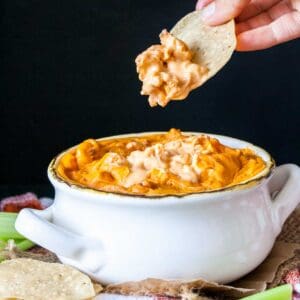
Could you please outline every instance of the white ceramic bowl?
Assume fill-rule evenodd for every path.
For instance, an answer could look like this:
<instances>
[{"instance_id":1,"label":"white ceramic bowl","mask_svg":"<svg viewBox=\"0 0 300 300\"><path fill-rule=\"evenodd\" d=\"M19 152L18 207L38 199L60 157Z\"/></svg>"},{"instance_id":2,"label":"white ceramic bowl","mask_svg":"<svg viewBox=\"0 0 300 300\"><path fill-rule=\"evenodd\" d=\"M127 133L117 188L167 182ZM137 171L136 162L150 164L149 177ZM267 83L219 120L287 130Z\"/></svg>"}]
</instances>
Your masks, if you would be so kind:
<instances>
[{"instance_id":1,"label":"white ceramic bowl","mask_svg":"<svg viewBox=\"0 0 300 300\"><path fill-rule=\"evenodd\" d=\"M25 209L20 212L16 222L16 229L22 234L36 243L56 253L62 262L75 266L101 282L106 284L132 280L140 280L150 277L166 279L194 279L200 277L221 283L227 283L244 275L259 265L270 252L276 237L279 233L285 220L298 204L300 199L300 167L289 164L274 169L271 157L267 152L246 142L223 136L212 135L220 140L223 144L237 148L250 147L269 164L265 171L250 182L232 188L214 192L193 194L180 197L171 196L152 199L138 196L129 196L103 192L68 184L56 175L55 168L60 155L50 163L48 175L55 189L55 203L44 211Z\"/></svg>"}]
</instances>

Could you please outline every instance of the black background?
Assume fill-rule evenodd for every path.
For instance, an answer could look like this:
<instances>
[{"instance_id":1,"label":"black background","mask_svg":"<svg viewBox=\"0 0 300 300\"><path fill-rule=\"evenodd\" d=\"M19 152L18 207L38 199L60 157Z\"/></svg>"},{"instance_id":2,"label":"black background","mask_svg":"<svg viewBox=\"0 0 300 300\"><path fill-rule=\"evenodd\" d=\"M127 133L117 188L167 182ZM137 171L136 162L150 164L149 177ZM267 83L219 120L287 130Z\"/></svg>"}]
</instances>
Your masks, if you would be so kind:
<instances>
[{"instance_id":1,"label":"black background","mask_svg":"<svg viewBox=\"0 0 300 300\"><path fill-rule=\"evenodd\" d=\"M202 87L193 92L187 101L173 102L165 108L149 108L146 97L139 95L141 85L137 78L134 61L137 54L153 43L158 43L158 33L164 28L171 28L179 18L194 8L195 2L184 0L160 0L52 1L7 0L1 2L1 85L0 120L1 136L0 159L0 181L2 185L46 184L46 169L49 162L58 152L87 138L107 136L121 133L160 130L176 127L185 130L224 134L250 141L263 147L272 153L278 164L289 162L300 164L300 114L300 41L295 41L264 51L248 53L235 53L232 59L221 72Z\"/></svg>"}]
</instances>

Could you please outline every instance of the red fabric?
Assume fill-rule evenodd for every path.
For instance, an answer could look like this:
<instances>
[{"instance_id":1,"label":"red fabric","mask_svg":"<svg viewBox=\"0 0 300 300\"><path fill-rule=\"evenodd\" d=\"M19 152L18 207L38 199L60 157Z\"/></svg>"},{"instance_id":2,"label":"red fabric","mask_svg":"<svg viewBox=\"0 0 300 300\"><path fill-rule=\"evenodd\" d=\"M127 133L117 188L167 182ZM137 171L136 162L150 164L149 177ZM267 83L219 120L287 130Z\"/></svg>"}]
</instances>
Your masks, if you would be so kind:
<instances>
[{"instance_id":1,"label":"red fabric","mask_svg":"<svg viewBox=\"0 0 300 300\"><path fill-rule=\"evenodd\" d=\"M0 211L5 212L11 212L18 213L21 209L26 208L32 208L42 210L43 208L41 202L40 202L35 194L29 192L24 194L20 195L13 196L2 199L0 203Z\"/></svg>"},{"instance_id":2,"label":"red fabric","mask_svg":"<svg viewBox=\"0 0 300 300\"><path fill-rule=\"evenodd\" d=\"M296 269L295 269L288 271L286 275L285 275L283 279L284 281L284 282L292 284L298 284L296 283L300 284L300 269L298 268Z\"/></svg>"},{"instance_id":3,"label":"red fabric","mask_svg":"<svg viewBox=\"0 0 300 300\"><path fill-rule=\"evenodd\" d=\"M300 300L300 287L299 289L300 281L300 268L296 268L298 269L294 269L287 272L283 279L285 283L288 283L293 285L293 300Z\"/></svg>"}]
</instances>

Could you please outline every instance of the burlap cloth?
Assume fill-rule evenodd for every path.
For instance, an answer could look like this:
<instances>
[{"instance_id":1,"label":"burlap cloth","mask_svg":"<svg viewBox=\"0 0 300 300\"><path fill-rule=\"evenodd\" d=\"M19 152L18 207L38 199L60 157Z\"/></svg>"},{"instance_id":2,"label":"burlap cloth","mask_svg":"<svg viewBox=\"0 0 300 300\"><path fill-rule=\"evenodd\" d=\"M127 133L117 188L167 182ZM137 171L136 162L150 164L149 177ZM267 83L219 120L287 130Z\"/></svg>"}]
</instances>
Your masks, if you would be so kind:
<instances>
[{"instance_id":1,"label":"burlap cloth","mask_svg":"<svg viewBox=\"0 0 300 300\"><path fill-rule=\"evenodd\" d=\"M296 245L296 250L295 248L294 254L291 258L284 261L277 269L274 277L272 281L268 283L268 288L276 286L282 283L282 279L285 273L289 270L297 268L300 268L300 206L295 211L289 218L286 222L282 231L282 232L276 240L285 244L290 244L292 243Z\"/></svg>"}]
</instances>

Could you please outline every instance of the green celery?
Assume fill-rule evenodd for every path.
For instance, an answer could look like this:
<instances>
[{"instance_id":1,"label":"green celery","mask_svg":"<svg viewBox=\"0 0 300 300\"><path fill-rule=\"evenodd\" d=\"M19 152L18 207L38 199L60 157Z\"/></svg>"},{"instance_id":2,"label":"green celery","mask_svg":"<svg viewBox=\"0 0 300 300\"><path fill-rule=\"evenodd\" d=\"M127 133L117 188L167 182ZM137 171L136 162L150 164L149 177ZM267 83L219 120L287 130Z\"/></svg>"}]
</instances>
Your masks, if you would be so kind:
<instances>
[{"instance_id":1,"label":"green celery","mask_svg":"<svg viewBox=\"0 0 300 300\"><path fill-rule=\"evenodd\" d=\"M34 243L26 239L20 234L16 231L15 226L15 222L18 214L17 213L13 213L1 212L0 215L0 250L5 248L6 244L7 244L8 240L14 240L17 248L20 250L24 251L33 247Z\"/></svg>"},{"instance_id":2,"label":"green celery","mask_svg":"<svg viewBox=\"0 0 300 300\"><path fill-rule=\"evenodd\" d=\"M35 247L35 244L29 240L25 239L20 241L14 241L16 242L16 246L19 250L24 251L29 249L33 247L34 245Z\"/></svg>"},{"instance_id":3,"label":"green celery","mask_svg":"<svg viewBox=\"0 0 300 300\"><path fill-rule=\"evenodd\" d=\"M291 300L292 298L292 286L289 284L285 284L287 285L282 285L272 289L270 289L266 291L240 299L241 300Z\"/></svg>"},{"instance_id":4,"label":"green celery","mask_svg":"<svg viewBox=\"0 0 300 300\"><path fill-rule=\"evenodd\" d=\"M0 239L24 239L24 237L16 231L15 227L15 223L17 215L17 213L2 213L4 212L0 213Z\"/></svg>"},{"instance_id":5,"label":"green celery","mask_svg":"<svg viewBox=\"0 0 300 300\"><path fill-rule=\"evenodd\" d=\"M7 244L7 241L5 240L0 239L0 252L2 249L3 251L6 246Z\"/></svg>"}]
</instances>

